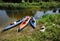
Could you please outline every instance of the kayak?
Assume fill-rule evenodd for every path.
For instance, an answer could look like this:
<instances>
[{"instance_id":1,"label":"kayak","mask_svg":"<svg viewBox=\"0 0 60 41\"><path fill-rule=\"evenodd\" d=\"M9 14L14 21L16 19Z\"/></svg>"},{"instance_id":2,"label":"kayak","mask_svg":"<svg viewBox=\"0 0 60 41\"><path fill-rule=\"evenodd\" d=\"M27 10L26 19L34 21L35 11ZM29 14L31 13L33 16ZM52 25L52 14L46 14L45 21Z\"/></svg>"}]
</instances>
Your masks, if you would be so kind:
<instances>
[{"instance_id":1,"label":"kayak","mask_svg":"<svg viewBox=\"0 0 60 41\"><path fill-rule=\"evenodd\" d=\"M27 18L25 16L24 18L17 21L10 24L6 27L4 27L4 30L3 28L2 32L10 29L18 25Z\"/></svg>"},{"instance_id":2,"label":"kayak","mask_svg":"<svg viewBox=\"0 0 60 41\"><path fill-rule=\"evenodd\" d=\"M20 32L29 22L31 18L32 17L28 16L27 17L20 25L18 29L18 32Z\"/></svg>"},{"instance_id":3,"label":"kayak","mask_svg":"<svg viewBox=\"0 0 60 41\"><path fill-rule=\"evenodd\" d=\"M29 22L33 29L37 28L36 27L36 19L33 17L32 17Z\"/></svg>"}]
</instances>

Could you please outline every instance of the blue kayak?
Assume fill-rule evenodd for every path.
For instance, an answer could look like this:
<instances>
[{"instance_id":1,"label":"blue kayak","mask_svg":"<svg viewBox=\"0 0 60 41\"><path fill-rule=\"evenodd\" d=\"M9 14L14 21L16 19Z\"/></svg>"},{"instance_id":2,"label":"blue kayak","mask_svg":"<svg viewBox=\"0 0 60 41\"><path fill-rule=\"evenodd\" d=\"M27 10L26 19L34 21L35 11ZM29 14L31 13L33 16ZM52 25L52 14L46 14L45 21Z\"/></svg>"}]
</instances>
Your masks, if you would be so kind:
<instances>
[{"instance_id":1,"label":"blue kayak","mask_svg":"<svg viewBox=\"0 0 60 41\"><path fill-rule=\"evenodd\" d=\"M6 27L5 26L3 30L2 31L2 32L10 29L18 25L23 21L25 21L23 20L27 18L26 17L22 19L15 22L12 23L14 24L11 24Z\"/></svg>"},{"instance_id":2,"label":"blue kayak","mask_svg":"<svg viewBox=\"0 0 60 41\"><path fill-rule=\"evenodd\" d=\"M33 28L34 30L36 27L36 20L33 16L29 22L30 24Z\"/></svg>"}]
</instances>

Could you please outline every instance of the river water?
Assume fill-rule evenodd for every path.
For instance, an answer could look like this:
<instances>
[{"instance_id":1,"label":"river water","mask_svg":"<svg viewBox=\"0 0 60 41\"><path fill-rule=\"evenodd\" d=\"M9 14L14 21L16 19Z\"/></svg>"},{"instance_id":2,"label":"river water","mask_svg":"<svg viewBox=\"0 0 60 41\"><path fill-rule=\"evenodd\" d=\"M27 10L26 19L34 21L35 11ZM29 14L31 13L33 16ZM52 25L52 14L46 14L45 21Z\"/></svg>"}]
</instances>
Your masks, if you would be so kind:
<instances>
[{"instance_id":1,"label":"river water","mask_svg":"<svg viewBox=\"0 0 60 41\"><path fill-rule=\"evenodd\" d=\"M36 11L24 10L0 10L0 27L4 27L8 25L10 23L14 21L16 21L26 16L33 16L37 19L41 18L43 15L50 14L59 14L60 12L60 10L58 9L56 10L52 10L42 11L36 10L38 11L34 10Z\"/></svg>"}]
</instances>

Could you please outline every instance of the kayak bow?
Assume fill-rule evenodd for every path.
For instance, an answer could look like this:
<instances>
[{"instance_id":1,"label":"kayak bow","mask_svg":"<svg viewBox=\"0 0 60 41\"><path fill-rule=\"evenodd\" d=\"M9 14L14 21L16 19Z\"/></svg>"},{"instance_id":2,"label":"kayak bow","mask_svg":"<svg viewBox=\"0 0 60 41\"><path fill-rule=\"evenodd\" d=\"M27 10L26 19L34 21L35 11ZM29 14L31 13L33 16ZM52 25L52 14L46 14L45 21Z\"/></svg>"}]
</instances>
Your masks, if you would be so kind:
<instances>
[{"instance_id":1,"label":"kayak bow","mask_svg":"<svg viewBox=\"0 0 60 41\"><path fill-rule=\"evenodd\" d=\"M30 16L26 16L28 17L21 23L19 29L18 27L18 32L20 32L29 22L31 18Z\"/></svg>"},{"instance_id":2,"label":"kayak bow","mask_svg":"<svg viewBox=\"0 0 60 41\"><path fill-rule=\"evenodd\" d=\"M33 28L34 30L36 26L36 19L33 17L32 17L29 22L30 24Z\"/></svg>"}]
</instances>

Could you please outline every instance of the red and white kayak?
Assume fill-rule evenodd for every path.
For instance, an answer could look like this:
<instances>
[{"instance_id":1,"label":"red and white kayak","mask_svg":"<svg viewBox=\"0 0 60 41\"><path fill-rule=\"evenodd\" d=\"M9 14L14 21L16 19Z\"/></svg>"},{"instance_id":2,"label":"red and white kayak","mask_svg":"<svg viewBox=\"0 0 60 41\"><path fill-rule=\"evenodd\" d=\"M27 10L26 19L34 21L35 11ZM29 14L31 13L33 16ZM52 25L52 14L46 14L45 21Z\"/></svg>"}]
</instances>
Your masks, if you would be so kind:
<instances>
[{"instance_id":1,"label":"red and white kayak","mask_svg":"<svg viewBox=\"0 0 60 41\"><path fill-rule=\"evenodd\" d=\"M18 32L20 32L29 22L31 18L30 16L26 16L26 18L20 25L18 29Z\"/></svg>"}]
</instances>

